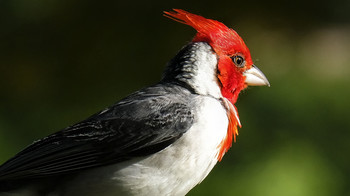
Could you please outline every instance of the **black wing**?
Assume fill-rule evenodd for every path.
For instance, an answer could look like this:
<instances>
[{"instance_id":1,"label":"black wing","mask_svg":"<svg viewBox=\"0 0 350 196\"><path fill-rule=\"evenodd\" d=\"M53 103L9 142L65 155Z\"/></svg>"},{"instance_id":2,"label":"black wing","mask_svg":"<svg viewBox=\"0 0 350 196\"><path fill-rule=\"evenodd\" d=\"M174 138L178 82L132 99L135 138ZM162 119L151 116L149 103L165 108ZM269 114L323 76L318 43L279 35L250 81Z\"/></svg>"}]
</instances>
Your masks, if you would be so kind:
<instances>
[{"instance_id":1,"label":"black wing","mask_svg":"<svg viewBox=\"0 0 350 196\"><path fill-rule=\"evenodd\" d=\"M188 97L192 95L179 87L171 87L172 91L179 89L177 94L170 93L169 87L159 86L150 87L131 95L115 105L81 122L35 142L31 145L3 164L0 168L0 181L9 181L21 179L45 177L52 175L59 175L68 172L79 171L88 168L116 163L127 160L133 157L144 156L160 151L175 141L185 133L191 126L194 118L193 112L188 105Z\"/></svg>"}]
</instances>

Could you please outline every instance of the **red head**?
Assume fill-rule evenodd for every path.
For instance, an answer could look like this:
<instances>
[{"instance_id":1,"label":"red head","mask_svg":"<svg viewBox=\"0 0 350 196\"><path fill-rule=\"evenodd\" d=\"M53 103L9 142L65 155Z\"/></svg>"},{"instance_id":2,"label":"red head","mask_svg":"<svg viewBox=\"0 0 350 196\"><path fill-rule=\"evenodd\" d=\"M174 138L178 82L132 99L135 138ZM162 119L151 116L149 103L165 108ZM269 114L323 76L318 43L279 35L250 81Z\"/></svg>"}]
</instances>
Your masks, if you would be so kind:
<instances>
[{"instance_id":1,"label":"red head","mask_svg":"<svg viewBox=\"0 0 350 196\"><path fill-rule=\"evenodd\" d=\"M245 83L245 77L243 74L244 71L251 68L253 64L249 50L242 39L234 30L215 20L207 19L201 16L197 15L179 9L175 9L171 12L165 12L166 16L174 20L191 26L198 31L192 42L207 42L213 49L218 56L218 78L221 84L221 94L225 97L233 104L236 102L239 92L247 86Z\"/></svg>"},{"instance_id":2,"label":"red head","mask_svg":"<svg viewBox=\"0 0 350 196\"><path fill-rule=\"evenodd\" d=\"M209 19L178 9L175 9L171 12L165 12L165 16L181 23L189 25L196 29L197 33L192 42L205 42L210 45L217 55L218 59L218 74L217 76L220 84L221 92L228 107L228 112L229 124L226 137L222 141L219 146L218 160L220 161L225 153L231 146L232 140L232 135L234 140L238 134L237 125L240 126L239 119L234 104L237 100L239 92L248 85L269 85L268 81L261 71L254 66L251 57L249 50L240 36L232 29L217 21Z\"/></svg>"}]
</instances>

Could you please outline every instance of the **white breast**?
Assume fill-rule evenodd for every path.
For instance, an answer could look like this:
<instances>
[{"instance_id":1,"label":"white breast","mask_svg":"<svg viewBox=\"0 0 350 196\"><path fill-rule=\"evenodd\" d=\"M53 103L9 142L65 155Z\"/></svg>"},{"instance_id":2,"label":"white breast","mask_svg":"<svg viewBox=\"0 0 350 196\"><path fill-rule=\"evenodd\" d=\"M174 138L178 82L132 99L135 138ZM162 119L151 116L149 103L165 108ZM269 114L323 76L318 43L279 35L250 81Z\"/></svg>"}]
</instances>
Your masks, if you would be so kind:
<instances>
[{"instance_id":1,"label":"white breast","mask_svg":"<svg viewBox=\"0 0 350 196\"><path fill-rule=\"evenodd\" d=\"M190 129L181 138L171 145L163 150L144 159L134 160L111 166L95 169L78 176L78 178L73 180L74 184L68 183L64 191L66 195L150 195L154 196L177 195L184 195L205 178L217 162L218 146L227 133L228 122L226 111L218 100L210 97L202 96L198 98L198 118Z\"/></svg>"}]
</instances>

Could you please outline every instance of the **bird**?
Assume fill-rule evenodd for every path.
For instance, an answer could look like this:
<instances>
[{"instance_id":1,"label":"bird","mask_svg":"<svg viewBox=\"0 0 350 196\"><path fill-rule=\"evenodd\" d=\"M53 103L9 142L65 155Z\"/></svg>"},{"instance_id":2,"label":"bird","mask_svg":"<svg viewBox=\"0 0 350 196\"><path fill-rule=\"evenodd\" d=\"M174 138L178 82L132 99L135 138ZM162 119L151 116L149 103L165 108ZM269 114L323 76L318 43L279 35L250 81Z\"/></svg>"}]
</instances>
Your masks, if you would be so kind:
<instances>
[{"instance_id":1,"label":"bird","mask_svg":"<svg viewBox=\"0 0 350 196\"><path fill-rule=\"evenodd\" d=\"M250 86L270 86L266 76L254 65L249 49L236 31L215 20L207 18L179 9L163 12L164 16L192 27L197 31L194 38L182 48L167 64L162 77L158 83L134 92L112 105L75 124L36 141L18 153L0 166L0 196L73 196L80 195L91 196L140 195L177 195L186 195L190 190L203 181L216 164L222 160L225 154L236 140L238 129L241 125L235 104L241 91Z\"/></svg>"}]
</instances>

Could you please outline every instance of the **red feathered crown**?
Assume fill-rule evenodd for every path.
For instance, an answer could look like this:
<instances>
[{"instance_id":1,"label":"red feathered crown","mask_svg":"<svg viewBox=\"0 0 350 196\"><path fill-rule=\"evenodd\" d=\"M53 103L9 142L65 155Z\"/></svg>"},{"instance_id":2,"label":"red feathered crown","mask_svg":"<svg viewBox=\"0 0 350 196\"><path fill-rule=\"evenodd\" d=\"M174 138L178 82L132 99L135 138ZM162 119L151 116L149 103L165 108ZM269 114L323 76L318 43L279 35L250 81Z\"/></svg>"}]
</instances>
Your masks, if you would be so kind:
<instances>
[{"instance_id":1,"label":"red feathered crown","mask_svg":"<svg viewBox=\"0 0 350 196\"><path fill-rule=\"evenodd\" d=\"M239 52L246 56L246 58L250 58L250 54L249 50L242 39L237 33L237 32L220 22L211 19L207 19L201 16L190 13L180 9L174 9L174 11L164 12L165 16L178 22L191 26L198 31L193 40L195 42L201 42L201 41L209 43L218 55L232 55Z\"/></svg>"}]
</instances>

